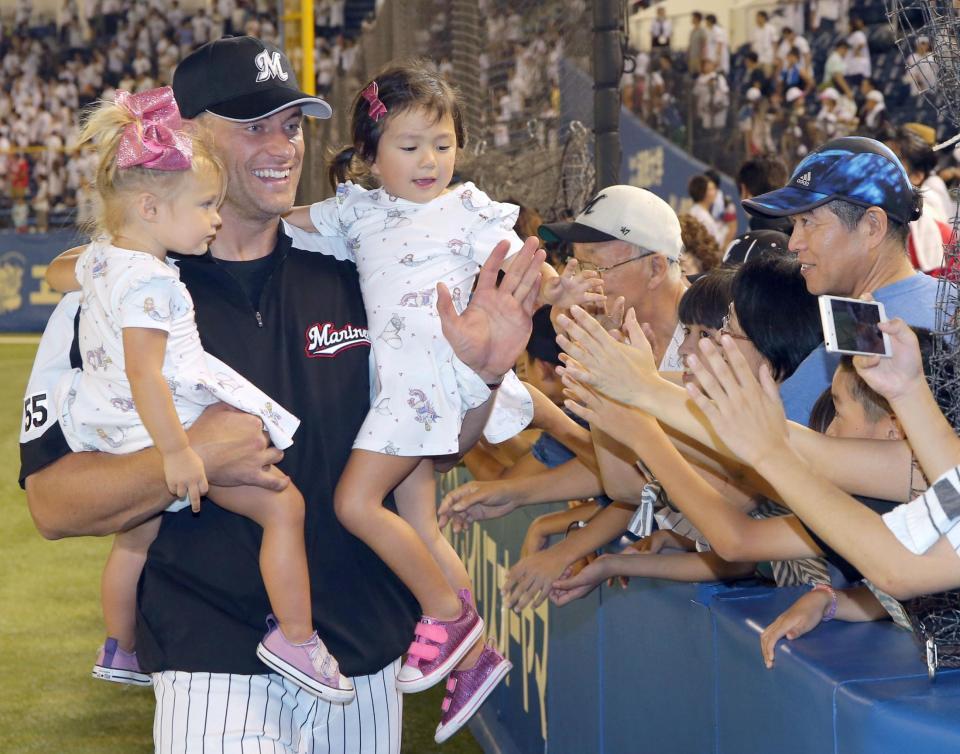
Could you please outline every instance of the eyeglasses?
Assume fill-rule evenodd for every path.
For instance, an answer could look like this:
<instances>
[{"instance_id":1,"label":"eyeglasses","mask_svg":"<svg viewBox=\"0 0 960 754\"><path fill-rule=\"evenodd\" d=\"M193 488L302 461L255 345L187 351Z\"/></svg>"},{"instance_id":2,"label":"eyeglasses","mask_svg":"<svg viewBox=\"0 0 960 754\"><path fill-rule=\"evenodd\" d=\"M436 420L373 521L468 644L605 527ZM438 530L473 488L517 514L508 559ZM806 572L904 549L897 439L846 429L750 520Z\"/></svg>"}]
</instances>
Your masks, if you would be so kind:
<instances>
[{"instance_id":1,"label":"eyeglasses","mask_svg":"<svg viewBox=\"0 0 960 754\"><path fill-rule=\"evenodd\" d=\"M648 251L640 255L609 266L598 266L590 262L585 262L578 259L579 268L583 271L594 271L601 275L604 273L631 262L643 259L658 252ZM568 257L566 261L573 259L577 257Z\"/></svg>"},{"instance_id":2,"label":"eyeglasses","mask_svg":"<svg viewBox=\"0 0 960 754\"><path fill-rule=\"evenodd\" d=\"M733 332L730 328L731 321L733 313L731 303L726 314L722 317L719 333L721 336L725 334L732 338L746 341L750 341L750 338L746 335Z\"/></svg>"}]
</instances>

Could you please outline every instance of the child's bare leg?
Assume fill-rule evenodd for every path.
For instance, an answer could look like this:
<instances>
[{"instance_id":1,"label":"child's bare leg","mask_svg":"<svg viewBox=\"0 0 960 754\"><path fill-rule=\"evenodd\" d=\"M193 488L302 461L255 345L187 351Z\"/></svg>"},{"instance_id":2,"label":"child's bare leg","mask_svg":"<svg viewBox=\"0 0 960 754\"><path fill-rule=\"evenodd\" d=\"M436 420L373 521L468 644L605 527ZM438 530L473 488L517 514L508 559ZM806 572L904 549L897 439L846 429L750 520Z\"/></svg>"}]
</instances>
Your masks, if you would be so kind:
<instances>
[{"instance_id":1,"label":"child's bare leg","mask_svg":"<svg viewBox=\"0 0 960 754\"><path fill-rule=\"evenodd\" d=\"M101 587L101 600L107 636L115 638L120 649L126 652L133 652L135 643L136 607L136 594L138 581L146 560L147 552L158 533L161 519L159 515L132 529L115 535L112 548L102 574Z\"/></svg>"},{"instance_id":2,"label":"child's bare leg","mask_svg":"<svg viewBox=\"0 0 960 754\"><path fill-rule=\"evenodd\" d=\"M419 602L423 613L443 621L457 619L461 613L459 598L423 540L407 521L383 506L383 499L422 462L420 458L388 455L355 449L351 454L335 492L334 500L337 517L347 530L370 546L411 591Z\"/></svg>"},{"instance_id":3,"label":"child's bare leg","mask_svg":"<svg viewBox=\"0 0 960 754\"><path fill-rule=\"evenodd\" d=\"M424 458L418 465L397 487L394 492L398 513L413 528L424 543L439 566L451 588L455 590L472 588L469 577L463 564L456 552L440 531L437 520L436 507L436 488L433 461Z\"/></svg>"},{"instance_id":4,"label":"child's bare leg","mask_svg":"<svg viewBox=\"0 0 960 754\"><path fill-rule=\"evenodd\" d=\"M311 607L311 601L304 535L304 501L299 491L292 484L279 493L252 486L224 487L211 486L208 494L211 499L223 508L253 520L264 528L259 559L261 572L273 612L285 637L292 643L306 642L314 632ZM279 470L272 466L272 473L280 474Z\"/></svg>"},{"instance_id":5,"label":"child's bare leg","mask_svg":"<svg viewBox=\"0 0 960 754\"><path fill-rule=\"evenodd\" d=\"M424 458L417 466L395 489L394 494L399 514L417 533L442 571L449 585L456 591L462 589L473 589L470 580L462 561L450 543L442 534L438 526L436 508L436 490L433 461ZM485 639L481 637L456 668L461 669L473 666L483 649Z\"/></svg>"}]
</instances>

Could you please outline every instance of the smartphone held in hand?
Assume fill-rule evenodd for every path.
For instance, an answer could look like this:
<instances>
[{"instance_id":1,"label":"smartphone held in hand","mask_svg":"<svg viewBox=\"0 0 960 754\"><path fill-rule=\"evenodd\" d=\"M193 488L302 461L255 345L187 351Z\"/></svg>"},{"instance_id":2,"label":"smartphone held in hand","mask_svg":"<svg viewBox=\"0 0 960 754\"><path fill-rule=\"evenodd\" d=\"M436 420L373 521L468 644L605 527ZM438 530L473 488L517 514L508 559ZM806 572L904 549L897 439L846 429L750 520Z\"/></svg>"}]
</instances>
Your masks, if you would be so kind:
<instances>
[{"instance_id":1,"label":"smartphone held in hand","mask_svg":"<svg viewBox=\"0 0 960 754\"><path fill-rule=\"evenodd\" d=\"M818 297L826 351L834 353L857 355L877 355L884 357L891 357L891 344L888 336L879 329L878 324L887 320L883 303L826 295Z\"/></svg>"}]
</instances>

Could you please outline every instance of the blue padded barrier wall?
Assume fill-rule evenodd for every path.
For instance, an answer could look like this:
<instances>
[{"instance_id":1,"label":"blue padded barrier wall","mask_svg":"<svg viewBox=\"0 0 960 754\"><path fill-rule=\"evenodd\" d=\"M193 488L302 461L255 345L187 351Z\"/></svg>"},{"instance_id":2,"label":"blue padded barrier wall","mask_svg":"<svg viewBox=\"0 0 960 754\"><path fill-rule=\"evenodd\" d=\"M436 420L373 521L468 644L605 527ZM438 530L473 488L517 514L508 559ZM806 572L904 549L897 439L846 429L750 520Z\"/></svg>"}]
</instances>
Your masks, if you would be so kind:
<instances>
[{"instance_id":1,"label":"blue padded barrier wall","mask_svg":"<svg viewBox=\"0 0 960 754\"><path fill-rule=\"evenodd\" d=\"M84 241L73 231L58 231L45 234L32 234L0 233L0 332L42 332L51 312L62 296L45 285L44 275L49 262L61 252Z\"/></svg>"},{"instance_id":2,"label":"blue padded barrier wall","mask_svg":"<svg viewBox=\"0 0 960 754\"><path fill-rule=\"evenodd\" d=\"M612 588L601 591L602 611L596 618L602 641L603 720L605 752L627 752L636 750L639 740L649 752L691 751L706 752L713 748L715 674L712 653L712 625L708 605L714 594L725 589L720 585L679 584L633 578L627 589ZM554 625L564 624L561 608L554 620Z\"/></svg>"},{"instance_id":3,"label":"blue padded barrier wall","mask_svg":"<svg viewBox=\"0 0 960 754\"><path fill-rule=\"evenodd\" d=\"M778 644L775 669L766 670L760 657L759 636L763 628L805 591L754 585L690 584L634 579L626 589L602 587L581 601L559 609L549 605L510 616L500 611L499 582L517 557L528 522L551 507L538 506L480 525L453 539L475 581L479 606L497 643L507 651L515 669L470 724L485 751L506 754L769 754L937 754L960 751L960 671L941 671L931 684L912 636L888 622L849 624L838 621L823 625L804 638Z\"/></svg>"},{"instance_id":4,"label":"blue padded barrier wall","mask_svg":"<svg viewBox=\"0 0 960 754\"><path fill-rule=\"evenodd\" d=\"M925 676L878 681L861 681L845 684L837 693L837 750L846 754L871 754L876 751L877 743L882 741L887 751L908 752L912 754L940 754L944 752L960 752L960 727L955 723L960 715L960 671L939 674L932 685ZM953 720L953 725L944 725L944 720Z\"/></svg>"}]
</instances>

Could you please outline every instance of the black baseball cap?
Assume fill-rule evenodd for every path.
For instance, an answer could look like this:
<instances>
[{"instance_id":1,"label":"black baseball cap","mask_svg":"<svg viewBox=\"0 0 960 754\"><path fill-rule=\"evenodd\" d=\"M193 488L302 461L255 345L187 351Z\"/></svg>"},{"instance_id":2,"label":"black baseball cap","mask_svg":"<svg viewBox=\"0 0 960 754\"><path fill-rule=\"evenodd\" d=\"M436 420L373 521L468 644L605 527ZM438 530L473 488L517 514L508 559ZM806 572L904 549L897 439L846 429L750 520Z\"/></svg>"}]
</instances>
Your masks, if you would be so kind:
<instances>
[{"instance_id":1,"label":"black baseball cap","mask_svg":"<svg viewBox=\"0 0 960 754\"><path fill-rule=\"evenodd\" d=\"M300 90L292 65L286 55L274 45L250 36L223 37L205 44L183 59L176 68L173 79L173 91L183 118L193 118L206 111L226 119L239 122L260 120L288 107L299 106L305 115L320 118L329 118L333 111L325 100Z\"/></svg>"},{"instance_id":2,"label":"black baseball cap","mask_svg":"<svg viewBox=\"0 0 960 754\"><path fill-rule=\"evenodd\" d=\"M743 201L744 208L752 214L770 217L780 217L803 213L836 199L864 207L876 206L901 223L907 224L920 216L922 204L918 201L913 187L902 164L892 151L879 141L864 137L843 137L826 142L803 159L794 171L785 187Z\"/></svg>"},{"instance_id":3,"label":"black baseball cap","mask_svg":"<svg viewBox=\"0 0 960 754\"><path fill-rule=\"evenodd\" d=\"M723 258L723 263L729 265L736 265L744 263L753 257L765 254L775 254L786 255L790 253L788 248L789 238L786 234L775 230L763 229L749 231L735 238L727 249Z\"/></svg>"}]
</instances>

